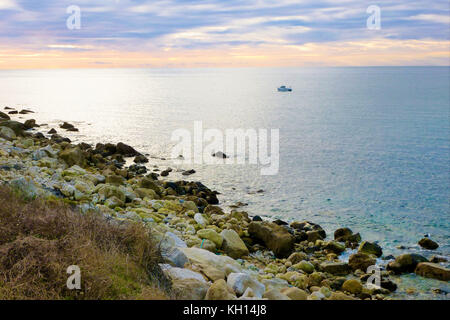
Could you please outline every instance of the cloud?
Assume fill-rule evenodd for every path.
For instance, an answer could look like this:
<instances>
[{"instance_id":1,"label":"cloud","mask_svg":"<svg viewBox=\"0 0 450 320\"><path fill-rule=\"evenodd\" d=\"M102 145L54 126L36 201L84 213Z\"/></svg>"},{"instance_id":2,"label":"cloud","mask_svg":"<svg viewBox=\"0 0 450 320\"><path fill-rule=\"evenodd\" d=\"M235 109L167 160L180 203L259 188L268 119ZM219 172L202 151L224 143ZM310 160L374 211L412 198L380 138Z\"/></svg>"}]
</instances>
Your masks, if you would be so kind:
<instances>
[{"instance_id":1,"label":"cloud","mask_svg":"<svg viewBox=\"0 0 450 320\"><path fill-rule=\"evenodd\" d=\"M364 0L172 0L77 0L75 4L81 8L81 30L70 30L66 29L67 7L74 4L73 0L19 0L0 0L0 47L13 48L17 50L42 52L60 50L65 52L94 51L134 52L149 55L178 51L204 52L250 48L241 56L252 57L261 60L273 50L252 54L251 50L257 52L261 48L283 47L297 52L327 43L346 43L348 48L359 51L358 46L349 46L348 43L361 43L382 39L386 41L449 41L449 13L448 0L385 0L379 3L381 10L381 30L370 30L366 28L367 8L374 1ZM388 45L385 50L398 50Z\"/></svg>"},{"instance_id":2,"label":"cloud","mask_svg":"<svg viewBox=\"0 0 450 320\"><path fill-rule=\"evenodd\" d=\"M19 8L16 2L12 0L0 0L0 10L6 10L17 9Z\"/></svg>"},{"instance_id":3,"label":"cloud","mask_svg":"<svg viewBox=\"0 0 450 320\"><path fill-rule=\"evenodd\" d=\"M436 23L440 23L450 25L450 17L449 15L429 14L421 14L417 15L406 18L408 20L418 20L423 21Z\"/></svg>"}]
</instances>

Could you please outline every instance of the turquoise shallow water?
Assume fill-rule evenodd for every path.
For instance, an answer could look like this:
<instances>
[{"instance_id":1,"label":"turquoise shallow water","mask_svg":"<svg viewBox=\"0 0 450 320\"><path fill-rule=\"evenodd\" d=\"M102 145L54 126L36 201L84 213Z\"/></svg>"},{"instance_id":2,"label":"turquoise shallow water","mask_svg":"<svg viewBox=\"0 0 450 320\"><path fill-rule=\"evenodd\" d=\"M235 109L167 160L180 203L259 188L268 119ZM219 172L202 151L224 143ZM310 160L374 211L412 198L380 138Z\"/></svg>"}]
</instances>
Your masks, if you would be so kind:
<instances>
[{"instance_id":1,"label":"turquoise shallow water","mask_svg":"<svg viewBox=\"0 0 450 320\"><path fill-rule=\"evenodd\" d=\"M329 233L340 226L347 226L361 233L364 239L378 240L387 254L405 252L396 248L399 244L429 256L417 247L417 241L426 233L441 245L435 253L449 256L450 192L450 69L446 67L381 67L377 68L259 68L237 69L157 69L21 71L0 71L0 105L16 107L26 106L38 112L33 117L52 126L63 120L71 121L80 128L80 133L71 135L75 140L126 142L154 156L168 157L174 144L170 139L173 130L181 128L193 130L194 121L202 120L204 128L278 128L280 132L280 167L278 175L263 177L255 165L192 165L198 172L190 178L200 180L221 192L221 201L226 205L239 201L250 204L244 209L251 213L288 220L308 219L321 224ZM275 89L282 84L293 86L293 93L280 93ZM170 161L152 160L150 165L174 166ZM252 194L262 188L264 193Z\"/></svg>"}]
</instances>

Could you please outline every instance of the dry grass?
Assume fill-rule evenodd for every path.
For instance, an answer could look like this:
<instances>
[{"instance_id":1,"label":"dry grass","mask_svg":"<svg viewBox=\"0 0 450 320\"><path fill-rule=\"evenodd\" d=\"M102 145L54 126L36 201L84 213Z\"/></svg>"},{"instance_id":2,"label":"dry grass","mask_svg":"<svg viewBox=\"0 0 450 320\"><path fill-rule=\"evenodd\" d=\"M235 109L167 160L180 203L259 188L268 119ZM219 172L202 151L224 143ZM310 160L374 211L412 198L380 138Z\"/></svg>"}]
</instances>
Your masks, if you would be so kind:
<instances>
[{"instance_id":1,"label":"dry grass","mask_svg":"<svg viewBox=\"0 0 450 320\"><path fill-rule=\"evenodd\" d=\"M40 200L26 201L4 187L0 187L0 299L167 299L170 283L158 266L161 258L157 246L152 242L147 229L138 224L110 222L96 213L82 214L73 210L59 201L44 201ZM68 290L66 284L68 276L66 268L71 265L78 265L81 270L81 290Z\"/></svg>"}]
</instances>

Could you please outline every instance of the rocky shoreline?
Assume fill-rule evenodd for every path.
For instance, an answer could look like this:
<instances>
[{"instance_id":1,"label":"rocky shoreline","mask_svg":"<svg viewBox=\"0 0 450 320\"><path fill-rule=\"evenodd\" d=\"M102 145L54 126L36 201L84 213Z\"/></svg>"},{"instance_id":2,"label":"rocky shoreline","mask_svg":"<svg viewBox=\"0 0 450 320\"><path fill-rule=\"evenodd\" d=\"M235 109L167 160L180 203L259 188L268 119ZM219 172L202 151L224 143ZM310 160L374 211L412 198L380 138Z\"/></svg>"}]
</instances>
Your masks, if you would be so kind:
<instances>
[{"instance_id":1,"label":"rocky shoreline","mask_svg":"<svg viewBox=\"0 0 450 320\"><path fill-rule=\"evenodd\" d=\"M173 169L167 168L158 173L148 171L144 164L149 161L147 157L124 143L90 145L85 143L73 144L69 139L57 133L61 130L76 132L77 128L66 122L44 134L34 130L40 126L32 118L23 123L10 119L15 115L31 114L30 110L17 111L7 107L0 115L0 183L19 191L26 198L54 198L61 199L82 211L94 210L109 220L140 223L151 229L165 262L160 265L172 282L172 288L177 298L189 300L216 299L322 300L390 299L391 293L398 289L394 277L401 274L414 272L418 275L443 281L450 281L450 270L442 265L443 258L436 256L429 260L419 254L409 253L400 255L387 264L386 270L381 270L380 288L367 283L373 274L366 270L376 264L378 258L384 258L382 248L375 243L362 240L360 235L345 227L334 231L333 240L328 240L324 228L312 222L304 221L288 223L280 220L265 221L258 216L251 217L238 206L227 213L219 206L218 193L199 182L159 180L170 175ZM439 245L425 237L418 243L431 251ZM347 261L340 260L340 255L348 249L356 250ZM187 169L181 174L188 176L196 172ZM126 166L127 159L133 160L133 164Z\"/></svg>"}]
</instances>

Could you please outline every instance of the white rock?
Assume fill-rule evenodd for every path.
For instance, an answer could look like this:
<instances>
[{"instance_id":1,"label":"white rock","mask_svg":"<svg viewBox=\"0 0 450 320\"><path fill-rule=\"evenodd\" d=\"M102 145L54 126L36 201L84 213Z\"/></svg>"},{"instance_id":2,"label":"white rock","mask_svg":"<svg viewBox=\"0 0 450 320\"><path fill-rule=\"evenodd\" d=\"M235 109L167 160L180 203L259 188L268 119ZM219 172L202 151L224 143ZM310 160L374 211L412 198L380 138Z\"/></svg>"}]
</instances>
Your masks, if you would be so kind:
<instances>
[{"instance_id":1,"label":"white rock","mask_svg":"<svg viewBox=\"0 0 450 320\"><path fill-rule=\"evenodd\" d=\"M263 279L262 282L266 287L268 290L273 289L281 290L282 288L289 287L289 283L286 280L278 278L274 278L270 279Z\"/></svg>"},{"instance_id":2,"label":"white rock","mask_svg":"<svg viewBox=\"0 0 450 320\"><path fill-rule=\"evenodd\" d=\"M194 216L194 220L200 225L205 226L206 224L206 222L202 214L200 213L196 213Z\"/></svg>"},{"instance_id":3,"label":"white rock","mask_svg":"<svg viewBox=\"0 0 450 320\"><path fill-rule=\"evenodd\" d=\"M180 248L188 258L191 263L195 264L204 265L208 265L221 271L225 273L225 269L227 265L231 265L238 270L242 270L241 266L238 262L231 258L227 256L221 255L217 255L211 252L204 249L192 247L193 248Z\"/></svg>"},{"instance_id":4,"label":"white rock","mask_svg":"<svg viewBox=\"0 0 450 320\"><path fill-rule=\"evenodd\" d=\"M173 279L179 280L190 279L195 279L203 282L206 283L206 281L203 276L199 273L192 271L188 269L173 267L167 264L163 264L161 265L160 265L162 269L167 275Z\"/></svg>"},{"instance_id":5,"label":"white rock","mask_svg":"<svg viewBox=\"0 0 450 320\"><path fill-rule=\"evenodd\" d=\"M173 241L173 245L176 247L183 248L187 248L187 244L180 238L175 234L172 232L166 232L165 234L165 238L172 239Z\"/></svg>"},{"instance_id":6,"label":"white rock","mask_svg":"<svg viewBox=\"0 0 450 320\"><path fill-rule=\"evenodd\" d=\"M255 297L262 298L264 294L265 290L265 286L261 283L247 274L243 273L230 273L227 279L227 284L234 290L237 295L243 295L247 289L247 288L251 288Z\"/></svg>"}]
</instances>

